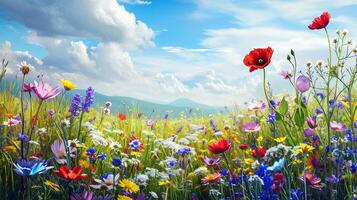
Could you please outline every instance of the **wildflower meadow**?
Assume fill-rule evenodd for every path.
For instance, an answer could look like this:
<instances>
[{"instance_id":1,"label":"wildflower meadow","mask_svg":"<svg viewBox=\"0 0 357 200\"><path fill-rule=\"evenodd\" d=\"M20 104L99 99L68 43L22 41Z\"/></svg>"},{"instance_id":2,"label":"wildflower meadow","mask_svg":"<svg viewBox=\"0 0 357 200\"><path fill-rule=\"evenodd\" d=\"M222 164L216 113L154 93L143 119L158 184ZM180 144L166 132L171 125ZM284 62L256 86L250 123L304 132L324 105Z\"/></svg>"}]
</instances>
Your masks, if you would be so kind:
<instances>
[{"instance_id":1,"label":"wildflower meadow","mask_svg":"<svg viewBox=\"0 0 357 200\"><path fill-rule=\"evenodd\" d=\"M357 199L357 94L356 90L357 74L357 49L350 39L347 31L329 31L330 13L324 12L310 23L305 31L319 31L326 34L326 50L328 57L315 62L297 63L298 54L291 49L286 58L291 65L281 72L281 76L291 87L291 93L283 95L273 93L274 84L268 84L270 63L274 60L274 47L252 47L241 62L244 67L240 70L248 70L253 74L258 74L264 79L260 89L266 94L263 100L255 99L239 109L227 108L224 113L198 116L191 113L183 113L177 117L146 115L135 109L111 112L116 105L109 101L100 107L94 106L96 85L88 86L84 95L75 94L76 80L61 79L53 83L44 82L41 76L34 80L29 78L34 66L24 62L17 67L11 65L11 60L3 60L0 76L1 85L0 102L0 199L39 199L102 200L189 199L193 200L206 199L226 200L251 199L271 200L278 199L298 200L319 199ZM6 73L10 68L18 71L18 79L5 83ZM15 85L21 85L17 91Z\"/></svg>"}]
</instances>

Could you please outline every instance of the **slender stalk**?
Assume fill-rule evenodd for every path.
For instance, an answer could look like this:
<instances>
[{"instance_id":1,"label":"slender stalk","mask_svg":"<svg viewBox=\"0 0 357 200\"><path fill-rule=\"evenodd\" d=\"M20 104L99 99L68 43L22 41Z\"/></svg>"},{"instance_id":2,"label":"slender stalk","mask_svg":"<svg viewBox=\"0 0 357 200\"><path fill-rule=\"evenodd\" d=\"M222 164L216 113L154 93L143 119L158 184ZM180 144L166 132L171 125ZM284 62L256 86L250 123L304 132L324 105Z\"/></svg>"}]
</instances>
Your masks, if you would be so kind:
<instances>
[{"instance_id":1,"label":"slender stalk","mask_svg":"<svg viewBox=\"0 0 357 200\"><path fill-rule=\"evenodd\" d=\"M326 121L327 125L328 141L328 144L330 144L331 136L330 125L331 115L329 111L329 107L330 93L330 87L331 75L330 71L332 66L332 53L331 44L328 32L326 28L324 28L328 42L329 53L328 70L327 84L326 99L327 113L327 117Z\"/></svg>"}]
</instances>

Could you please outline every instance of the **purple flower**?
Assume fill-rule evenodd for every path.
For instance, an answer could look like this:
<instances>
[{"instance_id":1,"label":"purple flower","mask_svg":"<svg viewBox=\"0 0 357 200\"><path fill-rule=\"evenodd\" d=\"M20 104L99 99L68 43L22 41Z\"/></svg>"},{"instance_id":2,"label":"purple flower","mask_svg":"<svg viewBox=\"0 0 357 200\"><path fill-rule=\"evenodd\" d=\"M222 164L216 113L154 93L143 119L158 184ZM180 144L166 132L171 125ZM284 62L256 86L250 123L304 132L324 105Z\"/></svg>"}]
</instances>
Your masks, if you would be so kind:
<instances>
[{"instance_id":1,"label":"purple flower","mask_svg":"<svg viewBox=\"0 0 357 200\"><path fill-rule=\"evenodd\" d=\"M316 96L320 98L320 102L321 101L325 98L325 95L322 93L317 93Z\"/></svg>"},{"instance_id":2,"label":"purple flower","mask_svg":"<svg viewBox=\"0 0 357 200\"><path fill-rule=\"evenodd\" d=\"M296 82L296 86L297 90L301 92L302 93L303 93L309 90L311 86L309 79L305 76L304 75L300 75L297 79Z\"/></svg>"},{"instance_id":3,"label":"purple flower","mask_svg":"<svg viewBox=\"0 0 357 200\"><path fill-rule=\"evenodd\" d=\"M91 87L90 87L86 90L86 94L85 98L82 103L83 111L87 112L88 114L91 105L94 103L94 89Z\"/></svg>"},{"instance_id":4,"label":"purple flower","mask_svg":"<svg viewBox=\"0 0 357 200\"><path fill-rule=\"evenodd\" d=\"M49 109L48 111L48 115L51 117L53 117L55 113L54 109Z\"/></svg>"},{"instance_id":5,"label":"purple flower","mask_svg":"<svg viewBox=\"0 0 357 200\"><path fill-rule=\"evenodd\" d=\"M219 130L217 128L215 123L213 119L211 119L210 122L210 127L215 131L213 132L218 132Z\"/></svg>"},{"instance_id":6,"label":"purple flower","mask_svg":"<svg viewBox=\"0 0 357 200\"><path fill-rule=\"evenodd\" d=\"M311 129L315 129L318 125L318 124L316 120L316 116L311 116L313 117L308 117L306 120L306 122Z\"/></svg>"},{"instance_id":7,"label":"purple flower","mask_svg":"<svg viewBox=\"0 0 357 200\"><path fill-rule=\"evenodd\" d=\"M255 132L259 131L261 127L260 126L260 125L254 122L250 122L244 125L243 126L244 131L247 132Z\"/></svg>"},{"instance_id":8,"label":"purple flower","mask_svg":"<svg viewBox=\"0 0 357 200\"><path fill-rule=\"evenodd\" d=\"M69 109L70 115L70 117L74 117L79 116L79 113L82 109L81 98L80 94L75 94L77 95L74 95Z\"/></svg>"},{"instance_id":9,"label":"purple flower","mask_svg":"<svg viewBox=\"0 0 357 200\"><path fill-rule=\"evenodd\" d=\"M29 141L29 137L24 133L18 135L18 140L22 142L23 143L25 143Z\"/></svg>"},{"instance_id":10,"label":"purple flower","mask_svg":"<svg viewBox=\"0 0 357 200\"><path fill-rule=\"evenodd\" d=\"M216 158L210 158L206 156L207 157L205 157L202 159L205 164L210 167L213 166L218 165L220 163L221 159L220 157Z\"/></svg>"},{"instance_id":11,"label":"purple flower","mask_svg":"<svg viewBox=\"0 0 357 200\"><path fill-rule=\"evenodd\" d=\"M309 128L308 128L304 130L304 136L307 137L312 135L314 131L313 129Z\"/></svg>"}]
</instances>

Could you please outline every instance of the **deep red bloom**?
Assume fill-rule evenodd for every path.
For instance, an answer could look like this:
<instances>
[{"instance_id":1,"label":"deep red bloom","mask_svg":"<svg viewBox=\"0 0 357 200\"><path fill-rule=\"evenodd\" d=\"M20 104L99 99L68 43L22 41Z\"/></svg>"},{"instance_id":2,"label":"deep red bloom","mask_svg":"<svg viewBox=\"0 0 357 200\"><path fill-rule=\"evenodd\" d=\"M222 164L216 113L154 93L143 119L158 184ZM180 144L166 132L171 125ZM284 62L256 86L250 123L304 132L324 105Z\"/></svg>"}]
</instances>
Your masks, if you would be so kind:
<instances>
[{"instance_id":1,"label":"deep red bloom","mask_svg":"<svg viewBox=\"0 0 357 200\"><path fill-rule=\"evenodd\" d=\"M215 143L208 145L208 149L209 149L211 153L216 154L224 153L226 151L231 147L231 143L227 140L225 139L221 139L221 140L216 143Z\"/></svg>"},{"instance_id":2,"label":"deep red bloom","mask_svg":"<svg viewBox=\"0 0 357 200\"><path fill-rule=\"evenodd\" d=\"M249 145L245 143L243 143L239 145L239 147L242 151L243 150L247 149Z\"/></svg>"},{"instance_id":3,"label":"deep red bloom","mask_svg":"<svg viewBox=\"0 0 357 200\"><path fill-rule=\"evenodd\" d=\"M119 115L118 113L118 118L121 120L126 120L126 115L121 113Z\"/></svg>"},{"instance_id":4,"label":"deep red bloom","mask_svg":"<svg viewBox=\"0 0 357 200\"><path fill-rule=\"evenodd\" d=\"M266 150L264 147L260 148L256 147L258 148L256 148L251 151L251 155L256 158L260 158L265 156Z\"/></svg>"},{"instance_id":5,"label":"deep red bloom","mask_svg":"<svg viewBox=\"0 0 357 200\"><path fill-rule=\"evenodd\" d=\"M249 72L250 71L251 72L258 69L262 69L269 65L270 63L273 52L273 49L270 47L266 48L258 48L254 49L251 51L245 56L243 61L246 66L250 68Z\"/></svg>"},{"instance_id":6,"label":"deep red bloom","mask_svg":"<svg viewBox=\"0 0 357 200\"><path fill-rule=\"evenodd\" d=\"M316 17L308 27L309 29L313 30L318 29L322 29L326 27L329 23L330 19L330 14L327 12L323 12L320 17Z\"/></svg>"},{"instance_id":7,"label":"deep red bloom","mask_svg":"<svg viewBox=\"0 0 357 200\"><path fill-rule=\"evenodd\" d=\"M271 189L278 191L278 192L282 190L284 185L286 181L286 180L283 173L279 172L274 174L273 183L271 187L273 188Z\"/></svg>"},{"instance_id":8,"label":"deep red bloom","mask_svg":"<svg viewBox=\"0 0 357 200\"><path fill-rule=\"evenodd\" d=\"M81 167L77 166L74 167L73 170L70 170L68 166L64 165L59 168L59 170L55 170L54 172L58 177L69 181L73 180L77 180L85 178L89 175L86 174L81 174L81 173L83 169Z\"/></svg>"}]
</instances>

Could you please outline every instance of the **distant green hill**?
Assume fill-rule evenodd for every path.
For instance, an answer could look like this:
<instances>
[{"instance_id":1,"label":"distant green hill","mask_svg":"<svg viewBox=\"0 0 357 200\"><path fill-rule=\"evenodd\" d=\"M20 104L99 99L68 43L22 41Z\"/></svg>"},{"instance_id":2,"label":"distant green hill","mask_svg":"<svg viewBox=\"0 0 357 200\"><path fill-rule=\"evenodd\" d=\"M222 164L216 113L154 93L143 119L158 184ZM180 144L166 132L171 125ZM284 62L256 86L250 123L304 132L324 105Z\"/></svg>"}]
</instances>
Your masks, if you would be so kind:
<instances>
[{"instance_id":1,"label":"distant green hill","mask_svg":"<svg viewBox=\"0 0 357 200\"><path fill-rule=\"evenodd\" d=\"M224 108L213 107L206 105L197 103L193 101L186 99L179 99L167 104L157 103L141 100L134 98L122 96L108 96L95 92L95 107L103 106L106 101L110 101L113 105L111 111L114 113L130 111L134 109L138 109L141 112L146 115L159 116L163 116L167 113L172 117L177 117L181 112L185 112L187 114L194 112L200 115L206 115L219 113ZM73 95L78 93L82 95L86 95L84 90L75 90L69 92L67 96L69 101Z\"/></svg>"}]
</instances>

